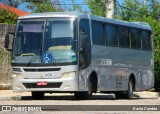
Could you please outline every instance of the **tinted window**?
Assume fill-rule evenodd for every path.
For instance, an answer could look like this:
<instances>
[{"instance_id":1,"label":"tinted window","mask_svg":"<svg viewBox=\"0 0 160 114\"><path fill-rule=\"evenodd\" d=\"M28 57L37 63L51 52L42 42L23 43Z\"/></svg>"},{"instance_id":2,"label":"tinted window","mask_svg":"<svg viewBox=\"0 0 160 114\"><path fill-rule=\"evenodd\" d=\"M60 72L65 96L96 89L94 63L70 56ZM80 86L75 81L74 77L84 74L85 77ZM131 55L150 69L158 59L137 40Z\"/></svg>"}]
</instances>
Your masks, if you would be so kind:
<instances>
[{"instance_id":1,"label":"tinted window","mask_svg":"<svg viewBox=\"0 0 160 114\"><path fill-rule=\"evenodd\" d=\"M89 43L90 41L90 31L89 24L89 20L86 19L82 19L80 22L80 30L83 30L87 36L86 35L86 39L88 40Z\"/></svg>"},{"instance_id":2,"label":"tinted window","mask_svg":"<svg viewBox=\"0 0 160 114\"><path fill-rule=\"evenodd\" d=\"M118 45L118 41L117 36L116 26L107 25L105 31L106 29L106 41L107 45L112 46L117 46Z\"/></svg>"},{"instance_id":3,"label":"tinted window","mask_svg":"<svg viewBox=\"0 0 160 114\"><path fill-rule=\"evenodd\" d=\"M150 35L150 33L145 31L143 31L141 32L142 42L142 48L146 50L152 49L151 48Z\"/></svg>"},{"instance_id":4,"label":"tinted window","mask_svg":"<svg viewBox=\"0 0 160 114\"><path fill-rule=\"evenodd\" d=\"M141 47L142 44L141 42L142 42L140 35L140 30L137 37L137 49L141 49L142 45Z\"/></svg>"},{"instance_id":5,"label":"tinted window","mask_svg":"<svg viewBox=\"0 0 160 114\"><path fill-rule=\"evenodd\" d=\"M90 40L90 33L89 20L87 19L82 19L80 22L80 29L79 27L80 31L82 31L80 30L84 31L84 32L86 36L86 41L87 41L85 45L86 46L85 49L84 54L83 52L81 53L80 51L79 58L79 62L80 60L79 64L81 69L83 69L89 66L91 62L91 47L90 43L91 45Z\"/></svg>"},{"instance_id":6,"label":"tinted window","mask_svg":"<svg viewBox=\"0 0 160 114\"><path fill-rule=\"evenodd\" d=\"M129 29L122 27L118 27L118 31L119 45L121 47L130 47L129 33Z\"/></svg>"},{"instance_id":7,"label":"tinted window","mask_svg":"<svg viewBox=\"0 0 160 114\"><path fill-rule=\"evenodd\" d=\"M103 24L101 23L96 22L92 22L92 32L93 44L98 45L104 45L105 43L104 35L103 28Z\"/></svg>"},{"instance_id":8,"label":"tinted window","mask_svg":"<svg viewBox=\"0 0 160 114\"><path fill-rule=\"evenodd\" d=\"M135 29L130 29L130 34L131 44L131 48L141 48L141 44L140 31Z\"/></svg>"}]
</instances>

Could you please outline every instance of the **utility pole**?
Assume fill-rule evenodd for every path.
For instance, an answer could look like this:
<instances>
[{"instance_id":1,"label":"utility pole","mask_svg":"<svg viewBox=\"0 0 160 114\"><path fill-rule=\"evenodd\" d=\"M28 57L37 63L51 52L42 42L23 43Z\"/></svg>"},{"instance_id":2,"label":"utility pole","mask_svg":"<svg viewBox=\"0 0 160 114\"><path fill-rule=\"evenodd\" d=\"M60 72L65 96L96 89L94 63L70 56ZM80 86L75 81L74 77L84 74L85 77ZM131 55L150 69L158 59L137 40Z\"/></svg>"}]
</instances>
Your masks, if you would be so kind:
<instances>
[{"instance_id":1,"label":"utility pole","mask_svg":"<svg viewBox=\"0 0 160 114\"><path fill-rule=\"evenodd\" d=\"M113 18L114 14L114 3L117 1L115 0L105 0L106 10L106 17L109 18Z\"/></svg>"},{"instance_id":2,"label":"utility pole","mask_svg":"<svg viewBox=\"0 0 160 114\"><path fill-rule=\"evenodd\" d=\"M144 0L144 6L146 6L146 2L148 1Z\"/></svg>"}]
</instances>

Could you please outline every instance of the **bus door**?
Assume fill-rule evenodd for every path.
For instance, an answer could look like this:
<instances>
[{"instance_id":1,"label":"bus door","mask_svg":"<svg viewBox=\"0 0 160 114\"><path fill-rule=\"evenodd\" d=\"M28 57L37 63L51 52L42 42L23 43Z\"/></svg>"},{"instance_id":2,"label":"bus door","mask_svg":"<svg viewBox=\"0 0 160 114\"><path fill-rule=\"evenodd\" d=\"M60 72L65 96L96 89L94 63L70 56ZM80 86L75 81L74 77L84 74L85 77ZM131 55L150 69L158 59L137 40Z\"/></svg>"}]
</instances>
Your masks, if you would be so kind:
<instances>
[{"instance_id":1,"label":"bus door","mask_svg":"<svg viewBox=\"0 0 160 114\"><path fill-rule=\"evenodd\" d=\"M91 49L90 34L89 20L87 19L82 19L81 21L80 19L79 32L79 72L80 70L79 75L80 90L84 90L85 87L87 87L87 73L86 75L87 71L86 68L90 65L91 61Z\"/></svg>"}]
</instances>

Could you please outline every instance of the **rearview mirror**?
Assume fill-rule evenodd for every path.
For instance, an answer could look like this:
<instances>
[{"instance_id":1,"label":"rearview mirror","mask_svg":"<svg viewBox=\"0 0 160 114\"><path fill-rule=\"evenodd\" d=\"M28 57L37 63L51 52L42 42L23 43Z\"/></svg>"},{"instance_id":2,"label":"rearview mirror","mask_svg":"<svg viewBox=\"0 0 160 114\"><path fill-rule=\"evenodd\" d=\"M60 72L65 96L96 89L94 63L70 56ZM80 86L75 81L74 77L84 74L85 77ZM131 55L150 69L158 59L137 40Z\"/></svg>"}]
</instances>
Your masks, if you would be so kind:
<instances>
[{"instance_id":1,"label":"rearview mirror","mask_svg":"<svg viewBox=\"0 0 160 114\"><path fill-rule=\"evenodd\" d=\"M5 37L5 49L8 49L9 47L9 37L8 33Z\"/></svg>"},{"instance_id":2,"label":"rearview mirror","mask_svg":"<svg viewBox=\"0 0 160 114\"><path fill-rule=\"evenodd\" d=\"M10 34L7 34L5 37L4 48L10 51L11 51L11 48L10 43L13 43L11 42L12 40L10 38ZM12 35L13 37L13 34Z\"/></svg>"}]
</instances>

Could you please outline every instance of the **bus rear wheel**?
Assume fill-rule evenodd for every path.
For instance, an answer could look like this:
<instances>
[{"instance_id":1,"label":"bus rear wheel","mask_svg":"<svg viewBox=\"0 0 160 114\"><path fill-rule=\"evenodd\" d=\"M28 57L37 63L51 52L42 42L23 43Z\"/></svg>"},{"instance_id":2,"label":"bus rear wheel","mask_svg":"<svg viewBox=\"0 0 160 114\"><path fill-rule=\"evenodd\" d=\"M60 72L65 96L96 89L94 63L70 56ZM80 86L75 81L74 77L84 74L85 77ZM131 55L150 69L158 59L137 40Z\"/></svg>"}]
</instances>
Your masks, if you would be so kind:
<instances>
[{"instance_id":1,"label":"bus rear wheel","mask_svg":"<svg viewBox=\"0 0 160 114\"><path fill-rule=\"evenodd\" d=\"M74 95L76 99L80 99L87 100L92 98L93 90L93 84L91 80L90 79L88 87L88 91L84 92L75 92Z\"/></svg>"},{"instance_id":2,"label":"bus rear wheel","mask_svg":"<svg viewBox=\"0 0 160 114\"><path fill-rule=\"evenodd\" d=\"M116 98L119 99L131 99L133 96L133 83L132 79L129 79L128 86L128 90L127 91L123 93L119 93L115 94Z\"/></svg>"},{"instance_id":3,"label":"bus rear wheel","mask_svg":"<svg viewBox=\"0 0 160 114\"><path fill-rule=\"evenodd\" d=\"M128 89L125 94L125 98L130 99L133 97L133 83L132 79L129 79L128 85Z\"/></svg>"},{"instance_id":4,"label":"bus rear wheel","mask_svg":"<svg viewBox=\"0 0 160 114\"><path fill-rule=\"evenodd\" d=\"M44 92L32 92L32 99L35 100L43 100L44 98Z\"/></svg>"}]
</instances>

